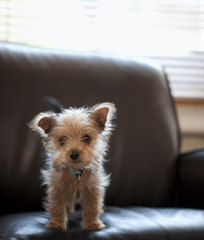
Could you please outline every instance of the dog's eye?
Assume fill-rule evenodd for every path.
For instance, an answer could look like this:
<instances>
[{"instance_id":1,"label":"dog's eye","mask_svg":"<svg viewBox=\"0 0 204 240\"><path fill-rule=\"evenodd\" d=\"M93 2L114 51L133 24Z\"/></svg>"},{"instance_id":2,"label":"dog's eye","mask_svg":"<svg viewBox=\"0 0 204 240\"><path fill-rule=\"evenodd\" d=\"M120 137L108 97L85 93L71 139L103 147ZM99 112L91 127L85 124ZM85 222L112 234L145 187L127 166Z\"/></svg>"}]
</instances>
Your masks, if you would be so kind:
<instances>
[{"instance_id":1,"label":"dog's eye","mask_svg":"<svg viewBox=\"0 0 204 240\"><path fill-rule=\"evenodd\" d=\"M66 142L66 137L64 136L62 136L59 138L59 142L62 147Z\"/></svg>"},{"instance_id":2,"label":"dog's eye","mask_svg":"<svg viewBox=\"0 0 204 240\"><path fill-rule=\"evenodd\" d=\"M82 141L88 143L91 141L91 137L89 135L85 135L82 137Z\"/></svg>"}]
</instances>

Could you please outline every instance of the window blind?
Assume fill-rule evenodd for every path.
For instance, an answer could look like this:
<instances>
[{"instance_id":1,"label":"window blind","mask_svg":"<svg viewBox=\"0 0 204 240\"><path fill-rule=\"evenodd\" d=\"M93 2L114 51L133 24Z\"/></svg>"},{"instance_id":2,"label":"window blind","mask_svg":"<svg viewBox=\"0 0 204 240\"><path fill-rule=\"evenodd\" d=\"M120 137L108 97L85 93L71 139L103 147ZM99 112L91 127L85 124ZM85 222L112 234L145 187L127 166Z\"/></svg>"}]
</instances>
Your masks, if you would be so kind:
<instances>
[{"instance_id":1,"label":"window blind","mask_svg":"<svg viewBox=\"0 0 204 240\"><path fill-rule=\"evenodd\" d=\"M52 48L80 51L102 52L107 53L124 55L133 57L138 56L147 56L160 62L165 68L168 74L174 97L183 97L204 98L204 0L111 0L21 0L0 0L0 41L22 43Z\"/></svg>"}]
</instances>

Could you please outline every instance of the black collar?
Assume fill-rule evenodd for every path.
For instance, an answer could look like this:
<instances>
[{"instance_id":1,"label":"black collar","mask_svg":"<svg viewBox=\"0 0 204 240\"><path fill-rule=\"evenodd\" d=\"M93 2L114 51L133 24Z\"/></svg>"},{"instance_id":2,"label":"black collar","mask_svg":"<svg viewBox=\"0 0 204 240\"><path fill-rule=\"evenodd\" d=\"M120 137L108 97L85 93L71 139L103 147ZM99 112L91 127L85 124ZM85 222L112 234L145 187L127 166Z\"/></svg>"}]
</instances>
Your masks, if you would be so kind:
<instances>
[{"instance_id":1,"label":"black collar","mask_svg":"<svg viewBox=\"0 0 204 240\"><path fill-rule=\"evenodd\" d=\"M69 171L74 174L77 178L81 177L84 171L84 168L78 169L80 170L76 170L73 168L68 168Z\"/></svg>"}]
</instances>

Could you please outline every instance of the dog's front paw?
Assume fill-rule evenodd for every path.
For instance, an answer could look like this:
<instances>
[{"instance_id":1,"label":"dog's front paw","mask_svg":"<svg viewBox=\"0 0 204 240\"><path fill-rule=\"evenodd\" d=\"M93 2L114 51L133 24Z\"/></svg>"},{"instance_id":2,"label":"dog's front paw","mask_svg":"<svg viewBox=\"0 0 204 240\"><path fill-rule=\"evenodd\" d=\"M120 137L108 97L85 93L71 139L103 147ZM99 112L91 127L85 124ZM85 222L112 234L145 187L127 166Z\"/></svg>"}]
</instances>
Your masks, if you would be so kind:
<instances>
[{"instance_id":1,"label":"dog's front paw","mask_svg":"<svg viewBox=\"0 0 204 240\"><path fill-rule=\"evenodd\" d=\"M88 221L83 223L83 229L90 230L100 230L106 227L105 225L101 220L97 219L96 221L92 221L88 222Z\"/></svg>"},{"instance_id":2,"label":"dog's front paw","mask_svg":"<svg viewBox=\"0 0 204 240\"><path fill-rule=\"evenodd\" d=\"M57 230L64 230L64 232L67 228L67 226L66 225L53 220L51 220L51 222L50 220L46 226L48 229Z\"/></svg>"}]
</instances>

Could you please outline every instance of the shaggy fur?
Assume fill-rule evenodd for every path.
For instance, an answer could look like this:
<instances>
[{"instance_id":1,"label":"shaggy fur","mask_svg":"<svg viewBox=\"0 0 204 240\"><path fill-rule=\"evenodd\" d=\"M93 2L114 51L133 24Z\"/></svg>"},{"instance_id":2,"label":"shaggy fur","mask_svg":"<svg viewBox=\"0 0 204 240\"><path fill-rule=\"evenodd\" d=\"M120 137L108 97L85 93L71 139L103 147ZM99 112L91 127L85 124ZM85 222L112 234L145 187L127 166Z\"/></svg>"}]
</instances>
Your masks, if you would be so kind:
<instances>
[{"instance_id":1,"label":"shaggy fur","mask_svg":"<svg viewBox=\"0 0 204 240\"><path fill-rule=\"evenodd\" d=\"M76 108L62 109L62 113L44 112L36 116L30 124L31 129L37 132L41 135L45 149L47 153L47 169L42 171L45 185L47 185L47 200L45 206L51 218L47 226L50 229L67 230L68 213L73 211L77 202L84 208L82 226L84 229L97 230L104 228L105 226L99 218L103 211L105 188L109 183L109 177L105 174L103 166L104 158L107 150L109 137L113 126L112 121L116 111L115 105L111 103L100 103L91 108ZM83 169L83 173L80 177L74 174L73 169L75 171ZM73 154L78 155L73 158Z\"/></svg>"}]
</instances>

